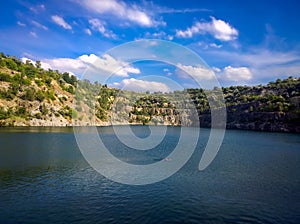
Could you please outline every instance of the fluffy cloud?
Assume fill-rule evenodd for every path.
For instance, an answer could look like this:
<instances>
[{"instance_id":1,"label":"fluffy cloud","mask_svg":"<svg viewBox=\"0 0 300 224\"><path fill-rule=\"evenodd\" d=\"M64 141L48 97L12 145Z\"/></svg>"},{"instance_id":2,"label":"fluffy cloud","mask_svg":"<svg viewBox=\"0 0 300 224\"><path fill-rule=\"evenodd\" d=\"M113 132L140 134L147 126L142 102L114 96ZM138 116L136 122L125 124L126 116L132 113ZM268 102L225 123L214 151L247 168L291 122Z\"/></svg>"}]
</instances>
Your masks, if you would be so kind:
<instances>
[{"instance_id":1,"label":"fluffy cloud","mask_svg":"<svg viewBox=\"0 0 300 224\"><path fill-rule=\"evenodd\" d=\"M249 69L252 75L252 79L246 80L243 81L249 81L252 83L263 83L267 80L274 80L278 78L282 78L290 76L300 76L300 56L298 51L284 51L286 52L270 50L263 48L257 48L255 49L251 49L251 51L245 52L240 52L224 50L213 50L205 52L205 57L209 57L212 58L211 64L216 64L220 61L225 61L234 67L239 67L241 65ZM223 71L220 73L221 77L228 77L222 73Z\"/></svg>"},{"instance_id":2,"label":"fluffy cloud","mask_svg":"<svg viewBox=\"0 0 300 224\"><path fill-rule=\"evenodd\" d=\"M253 77L253 75L249 68L245 67L235 67L227 66L222 70L218 68L214 68L215 71L221 74L221 76L225 76L226 79L230 81L238 82L243 81L248 81L252 79ZM224 79L224 77L220 77L223 79Z\"/></svg>"},{"instance_id":3,"label":"fluffy cloud","mask_svg":"<svg viewBox=\"0 0 300 224\"><path fill-rule=\"evenodd\" d=\"M54 16L51 16L52 21L56 23L58 25L64 28L64 29L71 30L72 28L63 18L57 15L52 15Z\"/></svg>"},{"instance_id":4,"label":"fluffy cloud","mask_svg":"<svg viewBox=\"0 0 300 224\"><path fill-rule=\"evenodd\" d=\"M89 21L89 25L90 24L92 29L97 31L103 35L104 37L116 39L118 37L111 31L106 29L104 25L104 22L103 22L98 19L90 19Z\"/></svg>"},{"instance_id":5,"label":"fluffy cloud","mask_svg":"<svg viewBox=\"0 0 300 224\"><path fill-rule=\"evenodd\" d=\"M97 68L101 69L109 73L119 76L124 77L128 77L130 73L133 74L140 74L140 70L134 67L133 67L125 62L117 60L111 56L107 54L104 54L102 58L98 58L93 65Z\"/></svg>"},{"instance_id":6,"label":"fluffy cloud","mask_svg":"<svg viewBox=\"0 0 300 224\"><path fill-rule=\"evenodd\" d=\"M34 65L35 67L36 62L31 59L30 59L26 57L22 57L21 60L24 64L25 63L28 61ZM44 62L41 62L41 67L46 70L53 68L48 64Z\"/></svg>"},{"instance_id":7,"label":"fluffy cloud","mask_svg":"<svg viewBox=\"0 0 300 224\"><path fill-rule=\"evenodd\" d=\"M213 71L210 70L201 66L195 66L187 65L177 64L177 67L185 72L179 71L177 71L177 73L180 77L185 78L189 77L189 75L191 75L196 79L199 81L200 80L211 80L214 76L214 75Z\"/></svg>"},{"instance_id":8,"label":"fluffy cloud","mask_svg":"<svg viewBox=\"0 0 300 224\"><path fill-rule=\"evenodd\" d=\"M88 64L89 63L84 62L80 57L76 59L67 58L63 58L47 59L42 60L42 62L50 66L51 69L58 70L62 72L68 72L75 75L83 74L84 70L87 68Z\"/></svg>"},{"instance_id":9,"label":"fluffy cloud","mask_svg":"<svg viewBox=\"0 0 300 224\"><path fill-rule=\"evenodd\" d=\"M119 83L115 83L111 86L114 87L129 90L141 92L147 92L145 91L156 92L169 92L170 90L170 88L165 84L161 82L149 81L142 80L131 78L129 79L124 79Z\"/></svg>"},{"instance_id":10,"label":"fluffy cloud","mask_svg":"<svg viewBox=\"0 0 300 224\"><path fill-rule=\"evenodd\" d=\"M104 71L111 74L122 77L127 77L131 74L140 74L140 70L124 62L117 60L111 56L107 54L100 58L93 54L88 55L82 55L79 57L74 59L70 58L63 58L45 59L41 60L41 65L45 70L49 69L58 70L62 72L68 72L75 75L82 75L87 68L91 66L94 69L96 69L96 71ZM33 64L36 62L23 56L22 61L25 62L28 60ZM96 74L101 73L99 72Z\"/></svg>"},{"instance_id":11,"label":"fluffy cloud","mask_svg":"<svg viewBox=\"0 0 300 224\"><path fill-rule=\"evenodd\" d=\"M136 5L129 5L122 1L110 0L100 0L102 1L94 0L83 0L77 2L90 11L101 14L112 14L122 19L124 19L133 22L142 26L149 27L158 25L162 22L158 22L152 19L150 15L144 10L143 10Z\"/></svg>"},{"instance_id":12,"label":"fluffy cloud","mask_svg":"<svg viewBox=\"0 0 300 224\"><path fill-rule=\"evenodd\" d=\"M176 30L176 36L182 38L190 38L194 36L196 34L205 34L207 33L212 35L217 39L223 41L230 41L236 39L238 35L238 31L228 23L222 20L216 19L213 17L211 17L211 22L196 22L192 27L188 28L185 30Z\"/></svg>"}]
</instances>

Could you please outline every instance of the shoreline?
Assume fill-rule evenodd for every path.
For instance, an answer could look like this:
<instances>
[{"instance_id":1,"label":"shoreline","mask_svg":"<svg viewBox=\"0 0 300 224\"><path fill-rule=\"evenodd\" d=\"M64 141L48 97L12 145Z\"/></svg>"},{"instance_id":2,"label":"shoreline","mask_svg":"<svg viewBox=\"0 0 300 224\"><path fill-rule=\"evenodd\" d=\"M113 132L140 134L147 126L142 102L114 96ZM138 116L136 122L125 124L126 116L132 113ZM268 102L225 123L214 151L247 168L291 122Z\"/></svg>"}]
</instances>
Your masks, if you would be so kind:
<instances>
[{"instance_id":1,"label":"shoreline","mask_svg":"<svg viewBox=\"0 0 300 224\"><path fill-rule=\"evenodd\" d=\"M81 125L83 126L77 125L71 125L61 126L63 125L57 126L0 126L0 133L2 131L1 130L10 129L10 130L14 129L18 130L27 129L63 129L84 128L90 128L94 127L99 128L108 127L119 126L123 126L127 125L132 126L165 126L174 128L175 127L183 127L179 125L163 125L145 124L147 125L139 124L119 124L115 125L109 124L105 124L107 125ZM230 128L226 127L224 131L230 130L230 131L234 130L241 131L246 131L266 133L287 133L296 134L300 133L300 131L296 130L268 130L254 129L234 128ZM201 129L211 129L210 127L202 126L198 127ZM184 126L187 127L194 128L197 126ZM214 128L217 129L219 128Z\"/></svg>"}]
</instances>

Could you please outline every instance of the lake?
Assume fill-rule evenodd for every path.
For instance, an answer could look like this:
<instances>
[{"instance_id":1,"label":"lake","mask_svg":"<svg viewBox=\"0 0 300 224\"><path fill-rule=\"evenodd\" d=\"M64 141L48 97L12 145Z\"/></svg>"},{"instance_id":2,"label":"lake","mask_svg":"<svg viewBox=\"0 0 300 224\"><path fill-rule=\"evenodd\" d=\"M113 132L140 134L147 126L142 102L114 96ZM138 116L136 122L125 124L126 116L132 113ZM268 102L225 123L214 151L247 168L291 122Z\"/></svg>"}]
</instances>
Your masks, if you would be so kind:
<instances>
[{"instance_id":1,"label":"lake","mask_svg":"<svg viewBox=\"0 0 300 224\"><path fill-rule=\"evenodd\" d=\"M84 159L76 143L72 128L0 128L0 223L158 223L300 223L300 134L272 133L231 130L227 130L221 148L214 161L203 171L198 170L199 161L205 147L210 131L209 129L201 129L199 141L195 150L190 159L180 170L170 177L162 181L156 183L138 186L121 184L111 181L94 170ZM168 127L166 135L161 144L152 150L142 151L133 150L121 144L114 134L112 127L102 127L97 129L107 147L111 147L111 153L124 162L138 165L149 164L164 160L171 153L178 141L180 133L180 127ZM145 138L149 133L149 128L145 126L132 126L133 132Z\"/></svg>"}]
</instances>

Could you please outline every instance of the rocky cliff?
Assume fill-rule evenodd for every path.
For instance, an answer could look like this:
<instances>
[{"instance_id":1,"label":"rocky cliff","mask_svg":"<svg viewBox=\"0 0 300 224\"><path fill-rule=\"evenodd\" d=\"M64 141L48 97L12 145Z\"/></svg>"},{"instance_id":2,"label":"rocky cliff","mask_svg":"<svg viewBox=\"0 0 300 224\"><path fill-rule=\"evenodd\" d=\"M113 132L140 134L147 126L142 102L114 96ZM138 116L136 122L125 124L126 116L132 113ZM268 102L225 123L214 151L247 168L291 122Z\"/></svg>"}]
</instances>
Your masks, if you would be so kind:
<instances>
[{"instance_id":1,"label":"rocky cliff","mask_svg":"<svg viewBox=\"0 0 300 224\"><path fill-rule=\"evenodd\" d=\"M294 132L300 133L300 79L289 77L288 79L271 82L265 86L260 85L251 87L247 86L233 86L222 89L224 100L226 107L227 119L226 117L227 128L232 129L254 130L263 131ZM131 119L137 122L143 123L171 125L182 125L183 119L185 124L194 126L199 124L193 113L188 113L182 114L176 105L169 103L167 98L171 99L170 101L176 103L176 94L165 94L164 99L159 96L153 97L143 97L136 103L133 110L130 115ZM201 127L211 127L211 117L209 104L205 92L200 89L188 89L186 93L190 94L185 98L190 98L197 111ZM161 119L157 120L157 115L160 115ZM187 105L182 108L188 108Z\"/></svg>"}]
</instances>

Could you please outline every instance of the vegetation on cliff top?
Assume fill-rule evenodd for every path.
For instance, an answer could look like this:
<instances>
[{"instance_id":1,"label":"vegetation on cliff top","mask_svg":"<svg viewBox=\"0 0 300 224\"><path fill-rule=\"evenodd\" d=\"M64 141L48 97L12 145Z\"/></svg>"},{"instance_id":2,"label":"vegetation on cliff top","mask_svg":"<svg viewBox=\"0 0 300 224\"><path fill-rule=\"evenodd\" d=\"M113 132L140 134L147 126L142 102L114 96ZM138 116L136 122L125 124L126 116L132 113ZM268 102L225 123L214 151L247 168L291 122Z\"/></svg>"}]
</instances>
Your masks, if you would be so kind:
<instances>
[{"instance_id":1,"label":"vegetation on cliff top","mask_svg":"<svg viewBox=\"0 0 300 224\"><path fill-rule=\"evenodd\" d=\"M210 113L210 107L206 92L202 89L187 89L183 91L175 91L171 93L137 93L110 88L97 82L93 83L87 80L80 80L66 72L62 73L56 70L45 70L41 68L41 62L37 61L34 65L29 60L24 63L15 57L7 56L0 52L0 126L15 125L60 125L71 124L72 117L80 125L89 125L91 116L95 115L95 123L99 124L108 120L111 115L112 106L123 112L122 119L136 123L163 123L169 119L157 119L162 118L178 116L177 108L184 107L178 105L178 97L186 94L195 107L200 118ZM234 86L222 88L227 110L229 123L246 122L256 122L255 119L265 119L260 114L279 114L283 120L276 120L286 123L293 123L299 126L300 108L300 78L289 77L283 80L279 79L266 85L251 86ZM168 124L179 125L179 119L174 119Z\"/></svg>"}]
</instances>

